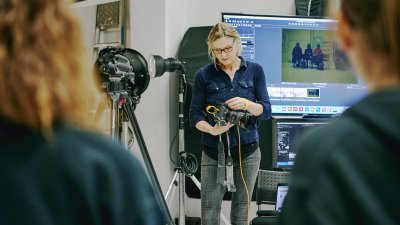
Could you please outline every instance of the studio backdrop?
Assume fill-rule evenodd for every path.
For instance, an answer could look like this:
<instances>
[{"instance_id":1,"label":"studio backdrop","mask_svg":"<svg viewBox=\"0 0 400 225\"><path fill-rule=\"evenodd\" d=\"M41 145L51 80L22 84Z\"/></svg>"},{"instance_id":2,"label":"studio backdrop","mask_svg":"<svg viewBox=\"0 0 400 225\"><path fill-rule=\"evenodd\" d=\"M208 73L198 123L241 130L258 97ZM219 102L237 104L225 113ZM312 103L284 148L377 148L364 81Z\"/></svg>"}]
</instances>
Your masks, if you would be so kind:
<instances>
[{"instance_id":1,"label":"studio backdrop","mask_svg":"<svg viewBox=\"0 0 400 225\"><path fill-rule=\"evenodd\" d=\"M296 15L301 16L306 16L323 17L325 16L325 12L326 0L295 0L296 14Z\"/></svg>"}]
</instances>

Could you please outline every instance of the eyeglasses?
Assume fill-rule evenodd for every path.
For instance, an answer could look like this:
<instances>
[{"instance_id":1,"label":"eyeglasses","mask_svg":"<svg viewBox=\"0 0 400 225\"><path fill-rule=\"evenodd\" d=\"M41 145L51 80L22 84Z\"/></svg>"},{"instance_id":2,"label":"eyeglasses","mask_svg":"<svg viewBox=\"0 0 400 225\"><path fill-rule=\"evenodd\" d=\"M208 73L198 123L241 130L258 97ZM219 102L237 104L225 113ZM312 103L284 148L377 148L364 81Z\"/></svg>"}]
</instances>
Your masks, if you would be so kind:
<instances>
[{"instance_id":1,"label":"eyeglasses","mask_svg":"<svg viewBox=\"0 0 400 225\"><path fill-rule=\"evenodd\" d=\"M221 49L213 49L212 51L216 54L221 54L223 52L228 53L232 51L233 50L233 46L231 46Z\"/></svg>"}]
</instances>

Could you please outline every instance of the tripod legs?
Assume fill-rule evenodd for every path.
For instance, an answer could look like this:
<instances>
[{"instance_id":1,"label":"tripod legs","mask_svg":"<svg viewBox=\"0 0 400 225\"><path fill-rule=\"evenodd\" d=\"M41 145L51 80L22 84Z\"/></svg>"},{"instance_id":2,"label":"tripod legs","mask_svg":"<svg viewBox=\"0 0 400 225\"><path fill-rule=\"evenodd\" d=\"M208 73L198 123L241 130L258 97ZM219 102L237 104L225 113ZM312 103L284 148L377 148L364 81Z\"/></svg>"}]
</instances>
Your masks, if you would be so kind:
<instances>
[{"instance_id":1,"label":"tripod legs","mask_svg":"<svg viewBox=\"0 0 400 225\"><path fill-rule=\"evenodd\" d=\"M185 178L185 174L180 171L182 170L178 169L175 172L174 176L169 187L165 196L165 201L167 201L168 205L170 204L175 192L174 186L179 186L179 190L178 188L179 194L179 225L185 225Z\"/></svg>"},{"instance_id":2,"label":"tripod legs","mask_svg":"<svg viewBox=\"0 0 400 225\"><path fill-rule=\"evenodd\" d=\"M179 225L185 225L186 220L185 206L185 174L181 172L179 174L179 181L181 182L178 182L179 187L178 191L179 189Z\"/></svg>"},{"instance_id":3,"label":"tripod legs","mask_svg":"<svg viewBox=\"0 0 400 225\"><path fill-rule=\"evenodd\" d=\"M166 203L162 193L161 188L159 183L152 163L146 146L142 135L135 115L129 99L127 99L127 103L123 104L123 108L125 113L126 113L134 131L135 136L137 140L144 162L146 168L157 199L165 220L168 225L174 225L173 221Z\"/></svg>"},{"instance_id":4,"label":"tripod legs","mask_svg":"<svg viewBox=\"0 0 400 225\"><path fill-rule=\"evenodd\" d=\"M173 187L178 185L178 180L177 180L179 173L177 169L176 171L169 187L168 188L167 192L165 196L165 201L167 201L168 205L170 204L170 200L172 199L174 192L171 193L171 191L173 191ZM169 199L170 193L171 195L171 196Z\"/></svg>"},{"instance_id":5,"label":"tripod legs","mask_svg":"<svg viewBox=\"0 0 400 225\"><path fill-rule=\"evenodd\" d=\"M111 138L115 140L118 140L119 138L118 133L119 135L119 102L121 94L121 93L116 92L118 93L114 93L110 94L111 102L112 100L111 111Z\"/></svg>"},{"instance_id":6,"label":"tripod legs","mask_svg":"<svg viewBox=\"0 0 400 225\"><path fill-rule=\"evenodd\" d=\"M120 122L122 123L121 140L122 145L127 149L129 149L130 145L129 147L129 125L128 121L124 121Z\"/></svg>"},{"instance_id":7,"label":"tripod legs","mask_svg":"<svg viewBox=\"0 0 400 225\"><path fill-rule=\"evenodd\" d=\"M169 204L173 196L174 190L173 191L174 186L176 186L180 185L181 181L185 182L185 174L183 173L178 169L176 171L166 194L165 199L168 203ZM198 180L194 175L190 175L192 176L189 176L199 190L201 190L201 184ZM231 225L229 221L227 219L221 211L220 215L221 219L224 223L226 225ZM183 190L179 189L180 196L180 200L184 198L184 196L185 190ZM184 206L184 201L182 205L181 207L181 202L180 203L180 209L178 210L186 209L182 206ZM182 218L180 216L179 221L180 221L182 221ZM179 225L181 225L181 223L182 222L179 222ZM185 218L183 218L183 222L184 220L185 222ZM182 214L184 215L186 214L184 213ZM178 177L179 174L179 179Z\"/></svg>"}]
</instances>

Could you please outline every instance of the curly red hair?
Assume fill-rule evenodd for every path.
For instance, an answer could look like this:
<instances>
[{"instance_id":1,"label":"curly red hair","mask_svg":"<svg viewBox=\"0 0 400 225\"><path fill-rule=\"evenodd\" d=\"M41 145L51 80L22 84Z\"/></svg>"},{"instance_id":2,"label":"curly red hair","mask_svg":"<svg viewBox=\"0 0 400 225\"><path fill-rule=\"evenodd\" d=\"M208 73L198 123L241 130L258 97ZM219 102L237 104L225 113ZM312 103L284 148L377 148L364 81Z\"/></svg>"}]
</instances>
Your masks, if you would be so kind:
<instances>
[{"instance_id":1,"label":"curly red hair","mask_svg":"<svg viewBox=\"0 0 400 225\"><path fill-rule=\"evenodd\" d=\"M82 43L79 24L71 13L69 2L62 0L31 0L27 1L15 0L0 0L0 7L0 114L4 117L43 132L51 132L55 121L77 122L84 125L87 120L87 101L88 91L95 87L91 75L85 74L84 51Z\"/></svg>"}]
</instances>

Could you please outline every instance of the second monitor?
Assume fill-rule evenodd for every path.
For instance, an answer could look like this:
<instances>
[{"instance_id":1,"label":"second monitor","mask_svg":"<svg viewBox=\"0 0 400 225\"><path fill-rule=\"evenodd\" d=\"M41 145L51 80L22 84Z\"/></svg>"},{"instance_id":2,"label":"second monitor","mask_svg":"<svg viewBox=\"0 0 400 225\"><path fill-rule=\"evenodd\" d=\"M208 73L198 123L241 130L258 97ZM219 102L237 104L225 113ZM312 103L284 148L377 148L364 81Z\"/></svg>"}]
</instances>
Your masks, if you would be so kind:
<instances>
[{"instance_id":1,"label":"second monitor","mask_svg":"<svg viewBox=\"0 0 400 225\"><path fill-rule=\"evenodd\" d=\"M307 132L317 126L323 125L329 123L332 119L300 119L272 119L272 135L273 133L272 142L272 168L279 168L285 170L290 170L294 165L296 154L295 149L299 139Z\"/></svg>"}]
</instances>

